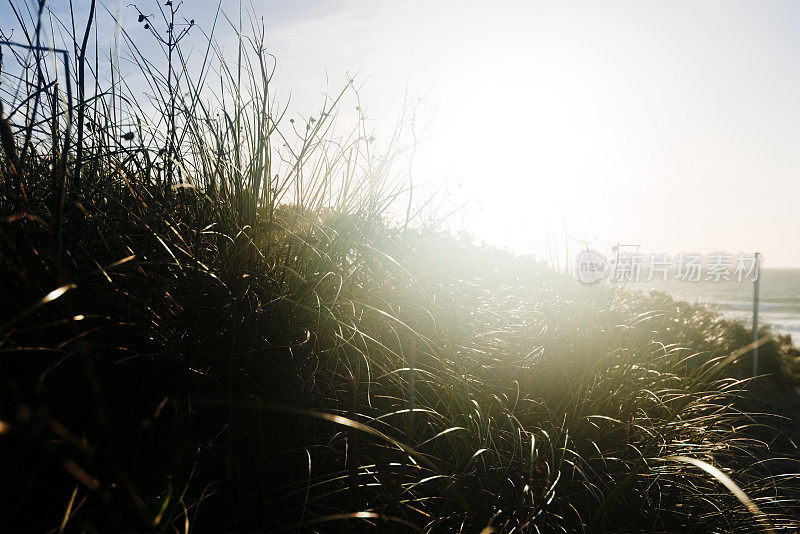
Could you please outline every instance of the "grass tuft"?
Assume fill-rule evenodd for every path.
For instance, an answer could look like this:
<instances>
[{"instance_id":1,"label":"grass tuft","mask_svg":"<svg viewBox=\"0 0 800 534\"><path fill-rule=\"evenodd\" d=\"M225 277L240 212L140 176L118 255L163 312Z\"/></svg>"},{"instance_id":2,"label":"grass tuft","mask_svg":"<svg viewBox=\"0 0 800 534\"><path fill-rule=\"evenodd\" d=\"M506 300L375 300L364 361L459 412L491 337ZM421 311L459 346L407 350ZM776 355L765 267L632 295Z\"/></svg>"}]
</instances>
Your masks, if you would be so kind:
<instances>
[{"instance_id":1,"label":"grass tuft","mask_svg":"<svg viewBox=\"0 0 800 534\"><path fill-rule=\"evenodd\" d=\"M347 128L336 110L359 93L355 82L324 98L318 114L298 124L270 91L275 65L264 46L264 31L240 32L236 60L225 59L209 28L205 57L190 62L180 45L184 30L170 32L164 63L144 55L124 29L125 60L138 67L148 98L90 42L98 27L93 2L85 29L48 19L64 34L78 98L65 94L39 41L42 17L10 2L28 44L3 50L0 179L0 319L2 528L9 531L132 531L625 532L721 532L796 531L800 526L793 461L777 456L769 417L747 412L741 402L752 382L745 373L750 332L702 308L672 301L663 295L634 295L606 285L586 287L527 258L464 243L412 220L397 225L388 214L398 203L405 212L408 192L396 159L405 149L400 132L379 148L361 117ZM780 346L766 332L760 355L772 374L781 372ZM113 84L102 87L105 72L113 75Z\"/></svg>"}]
</instances>

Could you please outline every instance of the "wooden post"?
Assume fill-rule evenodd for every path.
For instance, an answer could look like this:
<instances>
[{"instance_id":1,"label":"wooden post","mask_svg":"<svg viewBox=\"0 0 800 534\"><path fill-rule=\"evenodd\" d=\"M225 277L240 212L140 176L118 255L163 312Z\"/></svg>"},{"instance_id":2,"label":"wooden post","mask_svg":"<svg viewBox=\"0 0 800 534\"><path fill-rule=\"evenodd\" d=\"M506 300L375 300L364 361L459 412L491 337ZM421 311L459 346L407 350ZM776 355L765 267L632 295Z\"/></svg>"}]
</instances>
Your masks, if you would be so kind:
<instances>
[{"instance_id":1,"label":"wooden post","mask_svg":"<svg viewBox=\"0 0 800 534\"><path fill-rule=\"evenodd\" d=\"M758 322L759 300L759 280L760 276L759 261L760 253L755 252L754 265L755 274L754 285L753 310L753 324L752 337L754 343L758 340ZM758 345L753 350L753 375L758 376Z\"/></svg>"}]
</instances>

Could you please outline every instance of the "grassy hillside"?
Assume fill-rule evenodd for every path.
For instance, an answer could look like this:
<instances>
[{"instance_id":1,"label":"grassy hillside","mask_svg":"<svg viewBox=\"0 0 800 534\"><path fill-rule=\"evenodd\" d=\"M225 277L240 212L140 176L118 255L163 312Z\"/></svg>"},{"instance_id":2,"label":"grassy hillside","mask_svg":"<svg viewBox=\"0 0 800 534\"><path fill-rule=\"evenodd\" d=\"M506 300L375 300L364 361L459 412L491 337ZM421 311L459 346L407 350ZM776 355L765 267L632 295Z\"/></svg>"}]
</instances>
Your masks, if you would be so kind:
<instances>
[{"instance_id":1,"label":"grassy hillside","mask_svg":"<svg viewBox=\"0 0 800 534\"><path fill-rule=\"evenodd\" d=\"M390 222L385 209L403 198L405 184L391 179L396 145L375 149L362 119L343 141L331 126L340 98L356 91L353 84L326 102L318 117L296 128L271 101L264 51L243 38L244 59L232 65L219 61L223 87L241 99L207 98L200 74L177 61L151 80L168 99L137 108L130 93L81 89L68 124L63 89L30 76L25 87L41 105L3 121L0 212L0 321L2 527L9 531L77 531L676 532L796 531L800 525L796 485L754 425L777 422L742 412L737 401L746 385L748 331L707 311L658 296L631 295L612 285L584 286L529 259L462 242L414 221ZM760 351L768 371L781 372L777 345L769 341ZM111 120L114 101L135 118L131 132Z\"/></svg>"}]
</instances>

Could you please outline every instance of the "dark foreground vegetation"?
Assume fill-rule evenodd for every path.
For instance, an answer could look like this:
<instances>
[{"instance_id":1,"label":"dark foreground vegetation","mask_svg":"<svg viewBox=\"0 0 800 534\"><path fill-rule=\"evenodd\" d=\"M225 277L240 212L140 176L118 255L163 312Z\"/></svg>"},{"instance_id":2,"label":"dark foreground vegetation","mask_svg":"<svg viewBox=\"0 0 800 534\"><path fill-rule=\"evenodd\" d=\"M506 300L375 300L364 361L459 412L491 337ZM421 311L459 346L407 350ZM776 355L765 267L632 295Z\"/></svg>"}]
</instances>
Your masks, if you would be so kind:
<instances>
[{"instance_id":1,"label":"dark foreground vegetation","mask_svg":"<svg viewBox=\"0 0 800 534\"><path fill-rule=\"evenodd\" d=\"M129 57L145 74L152 98L140 104L121 80L102 88L80 29L68 45L70 88L54 82L52 51L4 46L0 227L0 396L1 527L4 531L575 532L793 532L800 528L797 488L776 429L782 421L745 412L750 331L702 309L674 302L662 295L630 295L611 285L583 286L530 260L461 242L413 220L391 223L385 209L407 198L411 185L394 179L392 159L399 150L396 137L378 151L361 119L344 137L333 132L340 99L358 97L354 84L326 102L318 115L295 125L268 93L272 64L259 39L240 38L241 60L227 65L211 45L196 72L180 51L178 30L168 33L161 71L127 40ZM781 346L770 340L759 348L772 388L783 387ZM36 46L36 32L29 28L23 44ZM28 66L16 74L8 69L11 59ZM225 95L205 91L210 77Z\"/></svg>"}]
</instances>

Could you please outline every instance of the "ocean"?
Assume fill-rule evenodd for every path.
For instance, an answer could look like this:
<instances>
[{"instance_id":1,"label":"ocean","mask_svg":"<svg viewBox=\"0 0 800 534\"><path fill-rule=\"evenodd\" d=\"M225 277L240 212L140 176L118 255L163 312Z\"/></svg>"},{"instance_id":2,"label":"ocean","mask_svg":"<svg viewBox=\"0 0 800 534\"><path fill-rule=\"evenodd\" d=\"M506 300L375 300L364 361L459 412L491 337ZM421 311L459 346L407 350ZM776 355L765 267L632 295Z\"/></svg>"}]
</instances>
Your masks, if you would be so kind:
<instances>
[{"instance_id":1,"label":"ocean","mask_svg":"<svg viewBox=\"0 0 800 534\"><path fill-rule=\"evenodd\" d=\"M669 294L675 299L695 303L700 303L720 313L727 318L743 320L747 325L752 325L753 301L753 283L749 281L739 282L735 280L714 282L710 281L686 282L670 278L666 281L630 282L626 285L629 289L645 291L653 289ZM771 269L765 268L760 271L759 324L768 324L772 326L773 332L791 335L795 345L800 345L800 269Z\"/></svg>"}]
</instances>

